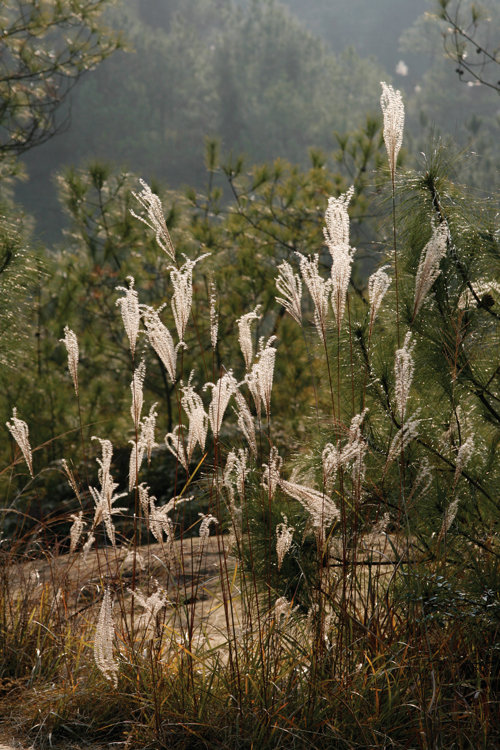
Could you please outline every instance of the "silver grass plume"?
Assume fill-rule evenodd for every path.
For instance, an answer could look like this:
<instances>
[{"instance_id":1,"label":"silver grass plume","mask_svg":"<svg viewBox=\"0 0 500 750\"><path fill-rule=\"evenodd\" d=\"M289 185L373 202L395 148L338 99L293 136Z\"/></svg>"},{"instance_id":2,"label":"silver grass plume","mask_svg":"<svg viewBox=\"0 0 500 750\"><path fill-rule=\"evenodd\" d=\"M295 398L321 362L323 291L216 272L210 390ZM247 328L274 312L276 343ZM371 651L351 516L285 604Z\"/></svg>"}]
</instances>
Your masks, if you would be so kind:
<instances>
[{"instance_id":1,"label":"silver grass plume","mask_svg":"<svg viewBox=\"0 0 500 750\"><path fill-rule=\"evenodd\" d=\"M66 459L61 459L61 465L66 475L69 484L73 490L77 498L80 500L80 496L79 491L74 474L68 465Z\"/></svg>"},{"instance_id":2,"label":"silver grass plume","mask_svg":"<svg viewBox=\"0 0 500 750\"><path fill-rule=\"evenodd\" d=\"M155 439L155 434L156 420L158 415L156 410L157 402L155 402L150 408L149 414L142 419L141 424L141 430L139 438L139 442L144 445L146 452L148 463L150 462L153 448L156 446Z\"/></svg>"},{"instance_id":3,"label":"silver grass plume","mask_svg":"<svg viewBox=\"0 0 500 750\"><path fill-rule=\"evenodd\" d=\"M138 215L131 209L131 214L155 232L156 241L163 251L168 255L171 260L175 262L175 250L170 237L166 224L160 199L141 178L140 182L142 189L139 193L132 192L132 194L139 202L145 210L147 215L147 219Z\"/></svg>"},{"instance_id":4,"label":"silver grass plume","mask_svg":"<svg viewBox=\"0 0 500 750\"><path fill-rule=\"evenodd\" d=\"M276 546L276 550L278 561L278 570L281 569L284 557L289 550L293 539L294 527L288 525L288 521L286 516L282 514L283 522L279 523L276 528L276 533L277 539Z\"/></svg>"},{"instance_id":5,"label":"silver grass plume","mask_svg":"<svg viewBox=\"0 0 500 750\"><path fill-rule=\"evenodd\" d=\"M130 440L132 447L129 463L129 493L134 488L139 470L140 470L145 452L148 458L148 463L150 462L152 451L156 444L154 435L157 415L156 409L157 403L154 403L150 409L149 415L144 417L140 424L140 434L137 440Z\"/></svg>"},{"instance_id":6,"label":"silver grass plume","mask_svg":"<svg viewBox=\"0 0 500 750\"><path fill-rule=\"evenodd\" d=\"M332 291L331 297L332 301L332 306L338 327L340 328L344 314L348 288L351 275L351 270L355 248L343 248L339 247L334 257L331 269Z\"/></svg>"},{"instance_id":7,"label":"silver grass plume","mask_svg":"<svg viewBox=\"0 0 500 750\"><path fill-rule=\"evenodd\" d=\"M253 347L251 331L251 325L252 321L260 319L259 310L262 305L257 305L254 310L241 316L237 321L239 336L239 345L245 361L245 365L247 370L249 369L252 363L253 355Z\"/></svg>"},{"instance_id":8,"label":"silver grass plume","mask_svg":"<svg viewBox=\"0 0 500 750\"><path fill-rule=\"evenodd\" d=\"M329 302L329 298L332 288L332 279L326 281L320 276L318 268L319 260L319 255L316 254L312 257L307 258L301 253L297 253L299 261L302 278L307 287L314 304L314 322L320 338L324 341Z\"/></svg>"},{"instance_id":9,"label":"silver grass plume","mask_svg":"<svg viewBox=\"0 0 500 750\"><path fill-rule=\"evenodd\" d=\"M147 520L149 515L150 501L149 490L151 489L143 482L138 486L139 496L139 501L144 515Z\"/></svg>"},{"instance_id":10,"label":"silver grass plume","mask_svg":"<svg viewBox=\"0 0 500 750\"><path fill-rule=\"evenodd\" d=\"M311 518L313 528L321 530L330 525L340 517L340 512L333 502L324 493L297 483L279 479L279 486L285 493L302 504L302 505L309 514Z\"/></svg>"},{"instance_id":11,"label":"silver grass plume","mask_svg":"<svg viewBox=\"0 0 500 750\"><path fill-rule=\"evenodd\" d=\"M163 533L167 538L167 544L170 548L170 553L173 553L174 529L173 523L168 514L177 508L180 504L192 501L194 496L181 497L177 496L171 499L168 503L163 506L157 507L155 503L156 499L154 496L150 496L149 523L150 530L160 544L163 544Z\"/></svg>"},{"instance_id":12,"label":"silver grass plume","mask_svg":"<svg viewBox=\"0 0 500 750\"><path fill-rule=\"evenodd\" d=\"M395 89L391 86L381 81L382 92L380 101L384 120L383 135L388 157L392 180L394 181L397 159L402 143L403 137L405 114L401 92Z\"/></svg>"},{"instance_id":13,"label":"silver grass plume","mask_svg":"<svg viewBox=\"0 0 500 750\"><path fill-rule=\"evenodd\" d=\"M428 459L425 457L421 459L418 471L415 477L408 500L423 497L430 487L432 482L433 477L431 467Z\"/></svg>"},{"instance_id":14,"label":"silver grass plume","mask_svg":"<svg viewBox=\"0 0 500 750\"><path fill-rule=\"evenodd\" d=\"M29 428L25 421L22 420L17 417L17 410L14 406L12 420L7 422L6 425L21 451L29 470L29 472L32 478L34 477L33 471L31 447L29 441Z\"/></svg>"},{"instance_id":15,"label":"silver grass plume","mask_svg":"<svg viewBox=\"0 0 500 750\"><path fill-rule=\"evenodd\" d=\"M329 197L328 206L325 213L325 224L323 231L325 241L332 259L331 274L331 292L332 306L339 329L344 315L346 299L355 249L349 246L349 217L347 208L355 189L351 186L347 192L337 198Z\"/></svg>"},{"instance_id":16,"label":"silver grass plume","mask_svg":"<svg viewBox=\"0 0 500 750\"><path fill-rule=\"evenodd\" d=\"M144 610L141 614L137 622L137 627L140 632L142 630L147 631L150 626L154 624L160 612L168 604L168 599L166 591L159 586L158 589L146 598L136 589L134 590L128 589L129 592Z\"/></svg>"},{"instance_id":17,"label":"silver grass plume","mask_svg":"<svg viewBox=\"0 0 500 750\"><path fill-rule=\"evenodd\" d=\"M188 453L184 442L183 435L185 428L184 426L176 425L173 431L166 434L164 440L167 448L181 464L187 473L189 473L189 462L191 457Z\"/></svg>"},{"instance_id":18,"label":"silver grass plume","mask_svg":"<svg viewBox=\"0 0 500 750\"><path fill-rule=\"evenodd\" d=\"M255 458L257 454L257 446L254 420L247 403L243 395L239 389L235 389L234 396L237 406L236 413L238 426L247 441L251 452Z\"/></svg>"},{"instance_id":19,"label":"silver grass plume","mask_svg":"<svg viewBox=\"0 0 500 750\"><path fill-rule=\"evenodd\" d=\"M368 444L362 435L362 425L368 410L366 407L362 412L353 417L350 424L348 441L342 450L341 455L341 464L344 466L350 465L352 469L353 482L356 484L363 480L365 472L365 466L364 459L368 448Z\"/></svg>"},{"instance_id":20,"label":"silver grass plume","mask_svg":"<svg viewBox=\"0 0 500 750\"><path fill-rule=\"evenodd\" d=\"M269 464L263 464L262 483L263 488L266 490L271 500L273 499L278 485L280 481L280 474L283 461L279 455L278 450L274 445L270 451Z\"/></svg>"},{"instance_id":21,"label":"silver grass plume","mask_svg":"<svg viewBox=\"0 0 500 750\"><path fill-rule=\"evenodd\" d=\"M217 438L221 429L222 421L230 399L233 394L237 389L237 382L233 375L232 369L219 378L216 384L210 383L205 384L204 389L211 386L212 392L211 402L209 406L208 416L214 437Z\"/></svg>"},{"instance_id":22,"label":"silver grass plume","mask_svg":"<svg viewBox=\"0 0 500 750\"><path fill-rule=\"evenodd\" d=\"M259 420L261 412L261 402L264 406L268 418L270 415L271 397L273 382L276 350L272 345L277 338L272 335L265 344L262 336L259 342L259 350L257 354L257 362L254 363L251 370L246 376L244 381L248 386L254 400Z\"/></svg>"},{"instance_id":23,"label":"silver grass plume","mask_svg":"<svg viewBox=\"0 0 500 750\"><path fill-rule=\"evenodd\" d=\"M407 332L405 338L403 348L396 350L394 367L395 377L395 393L397 412L402 422L405 417L407 403L414 373L414 361L412 356L414 345L411 340L411 332Z\"/></svg>"},{"instance_id":24,"label":"silver grass plume","mask_svg":"<svg viewBox=\"0 0 500 750\"><path fill-rule=\"evenodd\" d=\"M141 571L145 571L146 567L144 556L135 549L133 548L128 550L126 555L123 559L119 570L126 570L128 566L133 566L135 559L135 563Z\"/></svg>"},{"instance_id":25,"label":"silver grass plume","mask_svg":"<svg viewBox=\"0 0 500 750\"><path fill-rule=\"evenodd\" d=\"M143 388L146 370L145 361L143 359L134 371L133 378L130 385L132 398L131 409L131 414L134 424L136 430L138 431L143 403Z\"/></svg>"},{"instance_id":26,"label":"silver grass plume","mask_svg":"<svg viewBox=\"0 0 500 750\"><path fill-rule=\"evenodd\" d=\"M210 289L210 333L212 349L215 351L217 345L218 333L218 319L217 300L215 283L212 281Z\"/></svg>"},{"instance_id":27,"label":"silver grass plume","mask_svg":"<svg viewBox=\"0 0 500 750\"><path fill-rule=\"evenodd\" d=\"M248 460L248 454L247 449L239 448L238 452L231 450L228 455L226 460L226 464L223 475L223 485L227 488L233 488L233 484L241 500L243 500L244 494L245 482L250 470L247 466ZM235 479L233 481L233 474Z\"/></svg>"},{"instance_id":28,"label":"silver grass plume","mask_svg":"<svg viewBox=\"0 0 500 750\"><path fill-rule=\"evenodd\" d=\"M115 290L125 292L125 296L116 300L116 305L120 307L125 330L128 337L132 356L134 356L137 338L139 332L140 320L140 309L137 292L134 288L135 282L133 276L128 276L129 288L119 286Z\"/></svg>"},{"instance_id":29,"label":"silver grass plume","mask_svg":"<svg viewBox=\"0 0 500 750\"><path fill-rule=\"evenodd\" d=\"M369 277L368 284L368 293L370 305L370 313L369 328L370 334L377 314L383 299L390 285L391 280L385 270L390 267L386 265L377 270Z\"/></svg>"},{"instance_id":30,"label":"silver grass plume","mask_svg":"<svg viewBox=\"0 0 500 750\"><path fill-rule=\"evenodd\" d=\"M455 497L450 503L445 512L440 531L438 537L438 541L441 541L444 536L445 536L456 517L460 500L460 497Z\"/></svg>"},{"instance_id":31,"label":"silver grass plume","mask_svg":"<svg viewBox=\"0 0 500 750\"><path fill-rule=\"evenodd\" d=\"M112 682L115 688L117 688L119 667L113 656L113 649L114 627L112 612L112 603L109 588L105 588L103 599L96 627L94 643L94 656L96 664L106 679Z\"/></svg>"},{"instance_id":32,"label":"silver grass plume","mask_svg":"<svg viewBox=\"0 0 500 750\"><path fill-rule=\"evenodd\" d=\"M199 530L199 537L203 545L208 539L210 534L210 525L212 524L217 525L219 522L217 518L210 514L199 513L198 515L202 518Z\"/></svg>"},{"instance_id":33,"label":"silver grass plume","mask_svg":"<svg viewBox=\"0 0 500 750\"><path fill-rule=\"evenodd\" d=\"M171 562L173 558L174 525L168 514L173 509L169 504L158 508L155 504L156 497L150 496L149 524L149 529L159 544L164 544L163 535L165 533L168 555Z\"/></svg>"},{"instance_id":34,"label":"silver grass plume","mask_svg":"<svg viewBox=\"0 0 500 750\"><path fill-rule=\"evenodd\" d=\"M94 436L92 438L100 441L102 452L102 459L96 459L99 465L98 476L101 486L100 491L93 487L88 487L95 504L95 511L93 525L93 529L102 521L109 539L113 546L116 544L115 531L112 520L112 516L117 514L126 510L126 508L114 508L113 505L116 500L126 495L128 493L113 494L119 484L113 482L110 470L113 450L112 443L108 440L104 440Z\"/></svg>"},{"instance_id":35,"label":"silver grass plume","mask_svg":"<svg viewBox=\"0 0 500 750\"><path fill-rule=\"evenodd\" d=\"M284 297L276 297L276 301L281 304L294 320L301 326L302 320L301 305L302 293L302 282L299 276L293 270L291 266L287 261L283 261L278 267L279 274L275 281L277 290Z\"/></svg>"},{"instance_id":36,"label":"silver grass plume","mask_svg":"<svg viewBox=\"0 0 500 750\"><path fill-rule=\"evenodd\" d=\"M129 481L128 488L130 493L136 485L137 479L142 463L144 455L144 445L135 440L130 440L129 442L132 446L129 461Z\"/></svg>"},{"instance_id":37,"label":"silver grass plume","mask_svg":"<svg viewBox=\"0 0 500 750\"><path fill-rule=\"evenodd\" d=\"M165 368L171 383L174 383L176 379L176 364L178 349L181 347L185 348L185 344L181 341L174 347L173 339L168 329L162 322L158 314L164 306L161 307L157 310L148 306L142 306L142 315L149 342L161 361Z\"/></svg>"},{"instance_id":38,"label":"silver grass plume","mask_svg":"<svg viewBox=\"0 0 500 750\"><path fill-rule=\"evenodd\" d=\"M422 251L418 268L415 280L415 288L413 318L417 315L428 292L441 272L439 266L441 260L446 253L449 239L449 229L445 220L437 226L433 228L432 236Z\"/></svg>"},{"instance_id":39,"label":"silver grass plume","mask_svg":"<svg viewBox=\"0 0 500 750\"><path fill-rule=\"evenodd\" d=\"M82 534L84 526L83 517L83 511L81 511L77 514L70 515L70 519L73 521L72 525L70 529L70 554L74 552L77 546Z\"/></svg>"},{"instance_id":40,"label":"silver grass plume","mask_svg":"<svg viewBox=\"0 0 500 750\"><path fill-rule=\"evenodd\" d=\"M391 443L386 462L386 468L409 444L418 434L421 419L416 418L416 415L412 415L396 433Z\"/></svg>"},{"instance_id":41,"label":"silver grass plume","mask_svg":"<svg viewBox=\"0 0 500 750\"><path fill-rule=\"evenodd\" d=\"M328 248L340 246L349 246L350 230L350 222L347 208L351 200L354 193L354 188L352 185L346 192L338 197L329 197L328 204L325 214L325 225L323 229L324 238Z\"/></svg>"},{"instance_id":42,"label":"silver grass plume","mask_svg":"<svg viewBox=\"0 0 500 750\"><path fill-rule=\"evenodd\" d=\"M326 443L322 453L323 480L325 492L330 493L333 488L338 470L341 465L341 452L337 447L330 443Z\"/></svg>"},{"instance_id":43,"label":"silver grass plume","mask_svg":"<svg viewBox=\"0 0 500 750\"><path fill-rule=\"evenodd\" d=\"M95 541L95 537L92 531L91 530L88 534L87 539L85 543L82 548L82 553L83 561L86 562L88 555L89 552Z\"/></svg>"},{"instance_id":44,"label":"silver grass plume","mask_svg":"<svg viewBox=\"0 0 500 750\"><path fill-rule=\"evenodd\" d=\"M454 486L455 486L460 475L471 458L474 452L474 442L472 436L469 436L460 446L457 453L455 474L454 477Z\"/></svg>"},{"instance_id":45,"label":"silver grass plume","mask_svg":"<svg viewBox=\"0 0 500 750\"><path fill-rule=\"evenodd\" d=\"M351 420L348 436L348 440L344 447L340 448L330 443L326 444L322 453L323 477L326 493L331 492L336 476L337 471L341 467L351 466L353 471L353 482L359 482L363 479L365 471L364 459L368 446L362 435L361 428L368 409L365 408L362 412L354 416Z\"/></svg>"},{"instance_id":46,"label":"silver grass plume","mask_svg":"<svg viewBox=\"0 0 500 750\"><path fill-rule=\"evenodd\" d=\"M223 474L223 485L226 489L228 494L229 500L228 504L232 523L232 542L233 544L241 538L242 516L241 503L244 497L245 483L246 478L249 472L247 465L248 455L246 449L239 449L237 453L233 450L229 452ZM235 496L235 488L240 498L240 507L236 507Z\"/></svg>"},{"instance_id":47,"label":"silver grass plume","mask_svg":"<svg viewBox=\"0 0 500 750\"><path fill-rule=\"evenodd\" d=\"M185 262L180 269L173 267L170 270L170 277L174 289L171 301L171 305L175 323L177 330L179 341L183 341L186 327L189 317L191 311L193 291L192 284L192 276L195 265L209 255L208 253L202 255L193 261L185 257Z\"/></svg>"},{"instance_id":48,"label":"silver grass plume","mask_svg":"<svg viewBox=\"0 0 500 750\"><path fill-rule=\"evenodd\" d=\"M73 381L76 394L78 397L78 368L79 352L78 341L75 333L67 326L65 326L64 331L65 337L59 340L66 346L68 361L68 369Z\"/></svg>"},{"instance_id":49,"label":"silver grass plume","mask_svg":"<svg viewBox=\"0 0 500 750\"><path fill-rule=\"evenodd\" d=\"M195 391L191 383L193 373L191 373L187 386L182 387L181 405L189 420L188 435L188 446L187 450L189 458L198 443L202 452L205 448L206 439L208 430L208 416L205 411L202 399Z\"/></svg>"}]
</instances>

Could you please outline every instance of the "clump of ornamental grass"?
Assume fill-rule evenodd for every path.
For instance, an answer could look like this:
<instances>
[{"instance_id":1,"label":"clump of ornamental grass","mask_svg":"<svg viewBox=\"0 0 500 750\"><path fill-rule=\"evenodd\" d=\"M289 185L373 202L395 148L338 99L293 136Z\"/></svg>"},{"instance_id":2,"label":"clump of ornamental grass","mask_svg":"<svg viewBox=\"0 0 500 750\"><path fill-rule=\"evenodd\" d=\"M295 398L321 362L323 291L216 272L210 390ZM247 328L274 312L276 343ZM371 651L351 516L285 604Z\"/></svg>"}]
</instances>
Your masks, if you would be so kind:
<instances>
[{"instance_id":1,"label":"clump of ornamental grass","mask_svg":"<svg viewBox=\"0 0 500 750\"><path fill-rule=\"evenodd\" d=\"M231 329L241 351L235 361L221 362L216 290L206 271L212 259L206 254L179 259L158 198L144 182L137 197L145 214L136 217L152 230L165 259L165 276L170 282L170 299L156 308L144 303L132 276L115 290L130 354L126 486L117 481L115 447L102 427L87 446L81 429L82 455L95 454L95 480L75 470L68 456L60 474L75 496L75 506L67 520L67 554L43 548L43 524L27 560L8 559L9 577L2 583L4 670L14 669L17 641L23 654L19 675L27 690L50 679L51 688L29 702L29 719L38 742L72 733L144 747L349 747L468 746L464 736L485 748L495 742L498 671L496 601L498 534L495 525L498 492L499 366L484 354L498 345L498 307L483 290L493 267L498 268L498 242L485 214L469 214L451 182L430 162L423 174L397 175L397 158L403 138L404 109L400 93L383 83L382 105L392 196L392 244L360 296L350 289L356 249L351 246L349 209L354 187L325 201L324 248L279 258L275 272L277 310L266 318L259 301L240 312ZM310 436L292 458L277 438L273 420L273 395L279 386L280 321L304 336L311 372ZM174 466L171 496L158 500L145 478L153 453L162 450ZM160 364L169 397L169 429L160 435L162 400L150 401L145 388L151 369ZM35 475L28 427L14 410L8 429L32 479ZM78 332L64 329L71 381L80 397ZM477 613L485 627L467 628ZM33 563L43 560L40 584ZM193 353L203 340L197 367Z\"/></svg>"}]
</instances>

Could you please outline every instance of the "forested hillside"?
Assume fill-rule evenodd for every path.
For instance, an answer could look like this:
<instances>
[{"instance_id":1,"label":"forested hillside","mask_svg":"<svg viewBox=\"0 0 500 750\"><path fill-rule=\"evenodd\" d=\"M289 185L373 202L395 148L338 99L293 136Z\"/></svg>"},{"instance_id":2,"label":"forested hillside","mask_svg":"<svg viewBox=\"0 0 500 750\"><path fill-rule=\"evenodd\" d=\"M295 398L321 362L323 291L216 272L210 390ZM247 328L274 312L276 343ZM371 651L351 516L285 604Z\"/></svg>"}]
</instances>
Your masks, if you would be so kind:
<instances>
[{"instance_id":1,"label":"forested hillside","mask_svg":"<svg viewBox=\"0 0 500 750\"><path fill-rule=\"evenodd\" d=\"M424 15L429 3L399 2L395 12L391 3L328 3L317 0L309 3L243 2L192 0L188 2L123 0L109 14L109 24L121 31L127 46L85 77L72 95L69 107L70 125L62 135L26 157L30 183L18 187L19 200L37 217L39 229L54 242L62 220L52 176L65 164L81 165L100 158L175 188L185 184L201 185L204 179L203 160L205 136L219 137L223 151L237 155L244 153L249 164L282 157L304 166L311 147L330 153L337 147L335 132L343 134L362 125L366 114L376 112L379 80L391 78L406 92L408 139L414 153L427 148L430 133L436 131L476 154L474 167L467 171L468 179L487 187L494 184L499 162L494 147L498 125L498 103L483 88L459 86L453 66L445 57L438 24ZM406 76L395 71L399 59L407 66Z\"/></svg>"}]
</instances>

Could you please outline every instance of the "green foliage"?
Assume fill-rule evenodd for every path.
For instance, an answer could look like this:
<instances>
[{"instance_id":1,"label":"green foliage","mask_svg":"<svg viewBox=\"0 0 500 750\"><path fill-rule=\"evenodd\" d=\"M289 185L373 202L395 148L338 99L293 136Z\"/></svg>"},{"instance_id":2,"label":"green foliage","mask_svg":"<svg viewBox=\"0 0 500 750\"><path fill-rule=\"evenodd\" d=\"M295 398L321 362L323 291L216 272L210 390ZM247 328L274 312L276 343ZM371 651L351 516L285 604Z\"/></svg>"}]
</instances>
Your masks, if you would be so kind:
<instances>
[{"instance_id":1,"label":"green foliage","mask_svg":"<svg viewBox=\"0 0 500 750\"><path fill-rule=\"evenodd\" d=\"M76 3L71 0L60 0L56 3L39 0L27 4L19 0L5 0L0 10L0 25L2 29L2 70L0 74L0 153L2 158L11 154L20 154L52 137L63 124L56 119L57 111L73 85L84 72L93 68L117 49L117 38L100 26L100 17L109 0L94 0L84 3Z\"/></svg>"}]
</instances>

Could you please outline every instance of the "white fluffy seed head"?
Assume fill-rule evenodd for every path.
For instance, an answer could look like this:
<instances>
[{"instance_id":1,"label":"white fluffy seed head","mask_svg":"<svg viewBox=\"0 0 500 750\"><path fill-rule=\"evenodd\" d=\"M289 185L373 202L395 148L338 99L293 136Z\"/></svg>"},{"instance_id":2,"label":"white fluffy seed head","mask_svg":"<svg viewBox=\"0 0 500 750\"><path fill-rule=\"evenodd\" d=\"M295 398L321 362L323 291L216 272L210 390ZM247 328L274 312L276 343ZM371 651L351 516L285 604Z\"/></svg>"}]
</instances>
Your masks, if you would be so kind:
<instances>
[{"instance_id":1,"label":"white fluffy seed head","mask_svg":"<svg viewBox=\"0 0 500 750\"><path fill-rule=\"evenodd\" d=\"M208 430L208 416L205 411L202 399L196 392L191 384L191 376L188 383L182 390L181 405L189 420L188 437L188 455L191 456L193 451L198 443L202 452L205 448L206 439Z\"/></svg>"},{"instance_id":2,"label":"white fluffy seed head","mask_svg":"<svg viewBox=\"0 0 500 750\"><path fill-rule=\"evenodd\" d=\"M260 305L257 305L254 310L241 316L237 321L239 333L239 343L245 362L246 369L249 370L253 359L253 348L251 328L251 324L254 320L258 320L262 317L259 314Z\"/></svg>"},{"instance_id":3,"label":"white fluffy seed head","mask_svg":"<svg viewBox=\"0 0 500 750\"><path fill-rule=\"evenodd\" d=\"M380 101L384 119L383 134L385 144L388 156L389 166L393 181L395 174L397 159L402 144L403 136L405 115L403 102L401 92L395 89L391 86L381 81L382 92Z\"/></svg>"},{"instance_id":4,"label":"white fluffy seed head","mask_svg":"<svg viewBox=\"0 0 500 750\"><path fill-rule=\"evenodd\" d=\"M336 320L338 328L341 326L344 314L348 289L351 276L351 270L355 249L353 248L338 246L334 255L332 255L331 278L331 293L332 307Z\"/></svg>"},{"instance_id":5,"label":"white fluffy seed head","mask_svg":"<svg viewBox=\"0 0 500 750\"><path fill-rule=\"evenodd\" d=\"M289 262L283 261L278 267L279 274L275 281L278 292L284 296L276 297L276 301L281 304L296 322L301 326L302 320L301 304L302 294L302 282L298 274L295 274Z\"/></svg>"},{"instance_id":6,"label":"white fluffy seed head","mask_svg":"<svg viewBox=\"0 0 500 750\"><path fill-rule=\"evenodd\" d=\"M326 243L329 249L340 246L349 246L350 226L348 211L348 206L354 193L354 188L352 185L346 193L342 194L338 197L329 197L328 204L325 214L325 224L323 231Z\"/></svg>"},{"instance_id":7,"label":"white fluffy seed head","mask_svg":"<svg viewBox=\"0 0 500 750\"><path fill-rule=\"evenodd\" d=\"M66 346L68 361L68 368L73 381L76 394L78 395L78 368L79 352L78 341L75 333L67 326L65 326L64 331L65 337L59 340Z\"/></svg>"},{"instance_id":8,"label":"white fluffy seed head","mask_svg":"<svg viewBox=\"0 0 500 750\"><path fill-rule=\"evenodd\" d=\"M132 398L131 409L131 414L136 431L138 431L143 403L143 390L146 368L144 360L141 360L139 366L135 369L132 381L130 386Z\"/></svg>"},{"instance_id":9,"label":"white fluffy seed head","mask_svg":"<svg viewBox=\"0 0 500 750\"><path fill-rule=\"evenodd\" d=\"M446 253L449 239L449 231L447 223L444 221L433 229L432 235L429 241L425 246L422 251L415 280L415 288L413 318L417 315L423 303L426 296L436 280L440 273L439 263Z\"/></svg>"},{"instance_id":10,"label":"white fluffy seed head","mask_svg":"<svg viewBox=\"0 0 500 750\"><path fill-rule=\"evenodd\" d=\"M184 439L184 434L185 428L178 425L176 425L173 431L166 434L164 440L167 448L181 464L187 473L189 473L189 462L191 457L187 451Z\"/></svg>"},{"instance_id":11,"label":"white fluffy seed head","mask_svg":"<svg viewBox=\"0 0 500 750\"><path fill-rule=\"evenodd\" d=\"M139 193L132 192L132 194L139 202L146 212L147 218L138 215L131 209L131 214L155 232L156 241L164 252L168 255L171 260L175 262L175 250L170 237L166 224L160 199L151 189L147 183L141 179L140 182L142 189Z\"/></svg>"},{"instance_id":12,"label":"white fluffy seed head","mask_svg":"<svg viewBox=\"0 0 500 750\"><path fill-rule=\"evenodd\" d=\"M288 495L302 504L305 509L310 515L313 527L319 531L330 525L340 517L340 512L333 502L324 493L300 484L280 479L279 484L280 488Z\"/></svg>"},{"instance_id":13,"label":"white fluffy seed head","mask_svg":"<svg viewBox=\"0 0 500 750\"><path fill-rule=\"evenodd\" d=\"M456 468L454 478L454 485L457 482L460 475L463 471L472 456L474 452L474 441L472 436L469 436L460 446L457 453L456 464Z\"/></svg>"},{"instance_id":14,"label":"white fluffy seed head","mask_svg":"<svg viewBox=\"0 0 500 750\"><path fill-rule=\"evenodd\" d=\"M129 463L129 483L128 487L130 493L138 482L138 476L143 460L145 446L138 441L132 440L129 441L132 445Z\"/></svg>"},{"instance_id":15,"label":"white fluffy seed head","mask_svg":"<svg viewBox=\"0 0 500 750\"><path fill-rule=\"evenodd\" d=\"M277 541L276 544L276 550L278 561L278 570L281 569L284 557L289 550L293 539L294 527L288 525L287 517L283 514L283 522L277 525L276 530Z\"/></svg>"},{"instance_id":16,"label":"white fluffy seed head","mask_svg":"<svg viewBox=\"0 0 500 750\"><path fill-rule=\"evenodd\" d=\"M33 477L32 453L29 441L29 428L25 421L22 420L17 417L17 410L14 406L12 420L6 423L6 425L21 451L29 470L31 476Z\"/></svg>"},{"instance_id":17,"label":"white fluffy seed head","mask_svg":"<svg viewBox=\"0 0 500 750\"><path fill-rule=\"evenodd\" d=\"M160 359L165 369L172 384L176 379L176 362L178 349L185 346L184 342L179 342L178 346L174 346L173 338L167 328L160 319L158 311L151 307L147 306L142 306L142 316L150 344Z\"/></svg>"},{"instance_id":18,"label":"white fluffy seed head","mask_svg":"<svg viewBox=\"0 0 500 750\"><path fill-rule=\"evenodd\" d=\"M203 544L210 536L210 524L217 525L219 522L217 518L210 514L206 514L198 513L202 520L201 520L199 532L199 536Z\"/></svg>"},{"instance_id":19,"label":"white fluffy seed head","mask_svg":"<svg viewBox=\"0 0 500 750\"><path fill-rule=\"evenodd\" d=\"M234 391L234 396L237 406L236 410L238 426L248 443L251 453L255 458L257 454L257 446L254 419L243 395L239 389Z\"/></svg>"},{"instance_id":20,"label":"white fluffy seed head","mask_svg":"<svg viewBox=\"0 0 500 750\"><path fill-rule=\"evenodd\" d=\"M104 594L95 633L94 646L94 656L96 664L106 679L112 682L116 689L118 682L118 673L119 669L118 664L114 658L113 651L114 626L112 612L112 605L110 591L106 587Z\"/></svg>"},{"instance_id":21,"label":"white fluffy seed head","mask_svg":"<svg viewBox=\"0 0 500 750\"><path fill-rule=\"evenodd\" d=\"M421 420L412 415L404 423L402 427L398 430L393 439L390 446L386 463L386 467L396 458L400 455L403 450L408 446L411 441L417 437Z\"/></svg>"},{"instance_id":22,"label":"white fluffy seed head","mask_svg":"<svg viewBox=\"0 0 500 750\"><path fill-rule=\"evenodd\" d=\"M267 492L271 500L274 498L275 492L280 480L280 473L283 460L279 455L278 450L274 445L270 451L269 464L263 464L262 485Z\"/></svg>"},{"instance_id":23,"label":"white fluffy seed head","mask_svg":"<svg viewBox=\"0 0 500 750\"><path fill-rule=\"evenodd\" d=\"M218 320L217 299L215 283L212 281L210 289L210 333L212 349L215 351L217 345L218 333Z\"/></svg>"},{"instance_id":24,"label":"white fluffy seed head","mask_svg":"<svg viewBox=\"0 0 500 750\"><path fill-rule=\"evenodd\" d=\"M140 320L140 311L137 291L134 288L134 277L128 276L129 288L118 286L116 290L125 292L125 296L117 300L116 303L120 308L125 330L128 337L132 355L134 357L137 338L139 332Z\"/></svg>"},{"instance_id":25,"label":"white fluffy seed head","mask_svg":"<svg viewBox=\"0 0 500 750\"><path fill-rule=\"evenodd\" d=\"M231 369L219 379L216 384L210 383L206 383L204 388L212 387L212 397L208 413L209 420L214 437L217 438L221 429L222 421L230 399L233 394L237 389L237 382L233 375Z\"/></svg>"},{"instance_id":26,"label":"white fluffy seed head","mask_svg":"<svg viewBox=\"0 0 500 750\"><path fill-rule=\"evenodd\" d=\"M73 522L70 531L70 554L74 552L77 546L82 534L84 526L83 517L83 511L81 511L77 514L72 514L70 518Z\"/></svg>"},{"instance_id":27,"label":"white fluffy seed head","mask_svg":"<svg viewBox=\"0 0 500 750\"><path fill-rule=\"evenodd\" d=\"M171 301L172 310L180 342L184 340L184 336L192 305L193 290L192 285L192 276L195 265L210 254L204 254L193 261L185 257L185 262L180 269L173 267L170 270L170 276L173 287L173 293Z\"/></svg>"},{"instance_id":28,"label":"white fluffy seed head","mask_svg":"<svg viewBox=\"0 0 500 750\"><path fill-rule=\"evenodd\" d=\"M444 515L440 531L438 537L438 541L441 541L448 531L456 517L460 498L456 496L451 502L447 508Z\"/></svg>"},{"instance_id":29,"label":"white fluffy seed head","mask_svg":"<svg viewBox=\"0 0 500 750\"><path fill-rule=\"evenodd\" d=\"M150 462L153 448L156 446L155 439L155 434L156 420L158 415L156 410L157 402L155 402L151 407L148 415L143 418L141 422L141 429L139 439L139 443L144 446L148 460L148 464Z\"/></svg>"},{"instance_id":30,"label":"white fluffy seed head","mask_svg":"<svg viewBox=\"0 0 500 750\"><path fill-rule=\"evenodd\" d=\"M386 271L388 267L387 265L380 268L369 277L368 284L368 293L370 305L370 320L369 327L371 332L375 319L383 299L390 285L391 280Z\"/></svg>"},{"instance_id":31,"label":"white fluffy seed head","mask_svg":"<svg viewBox=\"0 0 500 750\"><path fill-rule=\"evenodd\" d=\"M298 252L299 261L302 278L306 286L313 301L314 307L314 322L319 335L322 340L324 339L329 305L329 299L332 288L332 283L331 279L325 280L320 276L318 268L320 255L316 254L309 258Z\"/></svg>"},{"instance_id":32,"label":"white fluffy seed head","mask_svg":"<svg viewBox=\"0 0 500 750\"><path fill-rule=\"evenodd\" d=\"M396 351L394 368L395 376L395 394L397 410L400 419L404 421L407 403L414 373L414 362L412 354L414 345L411 340L411 332L407 332L403 347Z\"/></svg>"}]
</instances>

